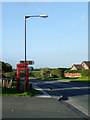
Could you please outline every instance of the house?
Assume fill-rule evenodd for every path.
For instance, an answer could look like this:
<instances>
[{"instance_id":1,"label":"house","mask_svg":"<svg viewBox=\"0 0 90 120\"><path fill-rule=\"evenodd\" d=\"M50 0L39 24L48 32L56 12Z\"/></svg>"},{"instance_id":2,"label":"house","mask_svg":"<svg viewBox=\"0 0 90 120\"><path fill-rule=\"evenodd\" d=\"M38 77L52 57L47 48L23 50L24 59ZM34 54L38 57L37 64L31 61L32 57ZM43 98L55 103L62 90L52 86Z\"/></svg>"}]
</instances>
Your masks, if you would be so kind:
<instances>
[{"instance_id":1,"label":"house","mask_svg":"<svg viewBox=\"0 0 90 120\"><path fill-rule=\"evenodd\" d=\"M71 70L77 70L86 69L90 69L90 61L84 61L80 64L74 64L71 68Z\"/></svg>"},{"instance_id":2,"label":"house","mask_svg":"<svg viewBox=\"0 0 90 120\"><path fill-rule=\"evenodd\" d=\"M83 69L90 70L90 61L84 61L80 64L74 64L71 68L70 70L79 70ZM83 75L80 73L76 73L78 72L74 73L73 72L71 73L64 73L64 76L67 77L81 77Z\"/></svg>"},{"instance_id":3,"label":"house","mask_svg":"<svg viewBox=\"0 0 90 120\"><path fill-rule=\"evenodd\" d=\"M85 68L80 64L76 64L72 66L71 69L72 70L80 70Z\"/></svg>"},{"instance_id":4,"label":"house","mask_svg":"<svg viewBox=\"0 0 90 120\"><path fill-rule=\"evenodd\" d=\"M83 61L81 65L86 69L90 69L90 61Z\"/></svg>"}]
</instances>

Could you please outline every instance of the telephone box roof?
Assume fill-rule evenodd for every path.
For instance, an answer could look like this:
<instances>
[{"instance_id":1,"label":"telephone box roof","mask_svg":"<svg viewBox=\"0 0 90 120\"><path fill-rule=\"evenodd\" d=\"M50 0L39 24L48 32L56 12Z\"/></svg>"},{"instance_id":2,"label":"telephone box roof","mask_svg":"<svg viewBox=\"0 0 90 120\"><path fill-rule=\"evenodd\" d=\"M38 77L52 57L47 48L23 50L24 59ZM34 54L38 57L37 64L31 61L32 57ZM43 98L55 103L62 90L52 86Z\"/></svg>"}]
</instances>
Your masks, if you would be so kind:
<instances>
[{"instance_id":1,"label":"telephone box roof","mask_svg":"<svg viewBox=\"0 0 90 120\"><path fill-rule=\"evenodd\" d=\"M22 63L18 63L17 66L28 66L28 64Z\"/></svg>"}]
</instances>

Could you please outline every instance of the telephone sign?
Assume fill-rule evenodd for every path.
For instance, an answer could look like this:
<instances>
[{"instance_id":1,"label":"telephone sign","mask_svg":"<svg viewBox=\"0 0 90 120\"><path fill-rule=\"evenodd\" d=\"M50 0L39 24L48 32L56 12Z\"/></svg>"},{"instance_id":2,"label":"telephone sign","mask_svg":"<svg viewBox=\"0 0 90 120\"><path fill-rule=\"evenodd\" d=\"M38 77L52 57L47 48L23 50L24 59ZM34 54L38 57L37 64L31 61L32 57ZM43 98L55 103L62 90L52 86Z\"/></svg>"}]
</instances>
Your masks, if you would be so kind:
<instances>
[{"instance_id":1,"label":"telephone sign","mask_svg":"<svg viewBox=\"0 0 90 120\"><path fill-rule=\"evenodd\" d=\"M26 60L26 64L32 65L33 63L34 65L34 61L27 61ZM25 61L21 61L19 62L21 63L25 63L25 62Z\"/></svg>"}]
</instances>

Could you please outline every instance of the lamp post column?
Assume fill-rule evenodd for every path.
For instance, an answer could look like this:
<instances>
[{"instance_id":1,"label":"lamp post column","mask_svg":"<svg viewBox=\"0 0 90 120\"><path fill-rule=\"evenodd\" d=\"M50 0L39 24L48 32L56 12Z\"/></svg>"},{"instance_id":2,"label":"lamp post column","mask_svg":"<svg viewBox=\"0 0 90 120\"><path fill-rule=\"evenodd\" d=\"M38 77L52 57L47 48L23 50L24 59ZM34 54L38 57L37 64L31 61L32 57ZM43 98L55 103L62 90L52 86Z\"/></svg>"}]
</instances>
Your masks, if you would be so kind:
<instances>
[{"instance_id":1,"label":"lamp post column","mask_svg":"<svg viewBox=\"0 0 90 120\"><path fill-rule=\"evenodd\" d=\"M26 16L24 17L25 21L25 66L26 64Z\"/></svg>"},{"instance_id":2,"label":"lamp post column","mask_svg":"<svg viewBox=\"0 0 90 120\"><path fill-rule=\"evenodd\" d=\"M26 16L24 16L25 26L25 93L26 91Z\"/></svg>"},{"instance_id":3,"label":"lamp post column","mask_svg":"<svg viewBox=\"0 0 90 120\"><path fill-rule=\"evenodd\" d=\"M45 18L49 16L47 15L35 15L33 16L24 16L25 28L25 93L27 90L26 86L27 88L26 81L27 78L26 73L26 19L32 17L40 17Z\"/></svg>"}]
</instances>

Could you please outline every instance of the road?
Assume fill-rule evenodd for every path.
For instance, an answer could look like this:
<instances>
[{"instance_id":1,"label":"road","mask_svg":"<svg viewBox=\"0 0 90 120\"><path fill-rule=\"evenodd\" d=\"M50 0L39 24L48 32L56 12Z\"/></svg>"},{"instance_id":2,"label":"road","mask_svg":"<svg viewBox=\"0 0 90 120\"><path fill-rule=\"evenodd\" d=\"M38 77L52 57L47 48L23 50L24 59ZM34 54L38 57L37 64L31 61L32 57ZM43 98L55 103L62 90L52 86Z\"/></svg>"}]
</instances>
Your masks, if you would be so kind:
<instances>
[{"instance_id":1,"label":"road","mask_svg":"<svg viewBox=\"0 0 90 120\"><path fill-rule=\"evenodd\" d=\"M52 98L56 98L61 101L65 103L71 104L71 105L85 114L88 115L89 108L87 107L90 105L88 105L90 94L90 84L83 83L67 82L63 82L52 80L45 80L33 79L29 81L31 82L44 90L50 95L51 95ZM62 99L60 99L58 98L62 95L63 96Z\"/></svg>"},{"instance_id":2,"label":"road","mask_svg":"<svg viewBox=\"0 0 90 120\"><path fill-rule=\"evenodd\" d=\"M33 83L32 84L36 85L41 88L45 90L50 96L51 94L51 98L45 98L33 97L29 97L21 96L23 97L7 96L2 96L2 117L5 118L41 118L82 118L82 120L89 120L89 119L87 115L87 110L88 104L87 106L88 100L87 95L88 97L88 88L87 84L72 83L66 82L60 82L53 80L37 80L33 79L29 81ZM78 102L79 107L83 109L84 110L80 110L79 108L76 108L77 104ZM59 99L61 95L63 95L62 99ZM0 110L1 112L1 107Z\"/></svg>"},{"instance_id":3,"label":"road","mask_svg":"<svg viewBox=\"0 0 90 120\"><path fill-rule=\"evenodd\" d=\"M82 113L71 106L58 101L54 98L45 98L29 97L21 97L7 96L3 96L2 99L2 117L5 118L10 118L8 119L13 118L82 118L82 120L87 120L87 116L83 114Z\"/></svg>"}]
</instances>

